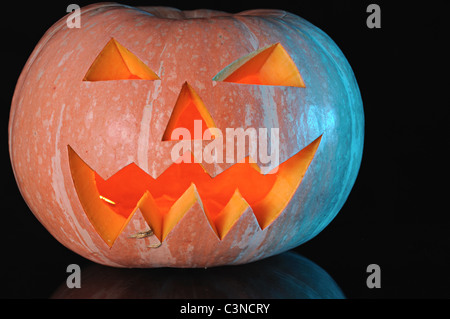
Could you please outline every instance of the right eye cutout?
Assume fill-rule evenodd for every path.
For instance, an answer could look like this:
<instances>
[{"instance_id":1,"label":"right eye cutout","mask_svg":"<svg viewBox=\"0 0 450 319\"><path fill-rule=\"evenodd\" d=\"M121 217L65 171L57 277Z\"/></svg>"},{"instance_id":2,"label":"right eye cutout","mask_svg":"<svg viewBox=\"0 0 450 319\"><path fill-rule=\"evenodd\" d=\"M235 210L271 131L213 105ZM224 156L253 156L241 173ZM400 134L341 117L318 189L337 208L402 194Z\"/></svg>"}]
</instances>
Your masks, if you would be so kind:
<instances>
[{"instance_id":1,"label":"right eye cutout","mask_svg":"<svg viewBox=\"0 0 450 319\"><path fill-rule=\"evenodd\" d=\"M213 81L218 81L244 84L259 85L285 86L306 88L304 82L294 62L287 52L280 43L276 43L253 52L237 60L220 71L213 79Z\"/></svg>"}]
</instances>

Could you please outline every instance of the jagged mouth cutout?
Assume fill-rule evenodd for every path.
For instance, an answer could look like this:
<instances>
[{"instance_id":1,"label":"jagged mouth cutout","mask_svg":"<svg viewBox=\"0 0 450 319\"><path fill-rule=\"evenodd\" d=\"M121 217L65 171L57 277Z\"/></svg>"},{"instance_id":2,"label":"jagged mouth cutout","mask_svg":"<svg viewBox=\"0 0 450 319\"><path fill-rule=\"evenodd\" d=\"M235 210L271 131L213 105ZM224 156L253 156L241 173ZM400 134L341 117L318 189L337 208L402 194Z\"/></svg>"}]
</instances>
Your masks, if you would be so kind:
<instances>
[{"instance_id":1,"label":"jagged mouth cutout","mask_svg":"<svg viewBox=\"0 0 450 319\"><path fill-rule=\"evenodd\" d=\"M224 238L239 218L248 208L252 210L261 229L268 227L281 213L288 204L299 186L320 144L322 135L269 173L264 175L256 164L248 158L232 166L215 177L211 177L200 164L192 159L190 163L174 163L155 179L133 163L123 168L106 180L96 172L68 145L69 163L73 181L78 197L86 215L101 238L111 248L138 208L157 239L162 243L185 214L196 202L200 204L212 229L220 240ZM256 51L234 62L216 75L212 80L257 85L272 85L305 87L302 79L293 61L279 43ZM83 81L135 80L159 80L159 76L148 68L142 61L112 38L94 61ZM215 126L201 99L186 82L176 104L162 141L169 140L168 132L196 119L202 120L206 128Z\"/></svg>"},{"instance_id":2,"label":"jagged mouth cutout","mask_svg":"<svg viewBox=\"0 0 450 319\"><path fill-rule=\"evenodd\" d=\"M97 232L110 247L121 233L135 212L139 208L145 220L159 241L163 241L188 210L198 201L201 205L208 221L219 239L223 239L234 224L247 209L251 208L261 229L266 228L277 218L290 201L301 182L316 152L321 140L321 136L279 166L275 173L262 174L257 165L249 161L235 164L220 174L213 178L197 163L174 163L157 178L153 178L133 163L125 167L109 178L105 180L85 163L70 146L68 147L70 167L74 184L83 209Z\"/></svg>"}]
</instances>

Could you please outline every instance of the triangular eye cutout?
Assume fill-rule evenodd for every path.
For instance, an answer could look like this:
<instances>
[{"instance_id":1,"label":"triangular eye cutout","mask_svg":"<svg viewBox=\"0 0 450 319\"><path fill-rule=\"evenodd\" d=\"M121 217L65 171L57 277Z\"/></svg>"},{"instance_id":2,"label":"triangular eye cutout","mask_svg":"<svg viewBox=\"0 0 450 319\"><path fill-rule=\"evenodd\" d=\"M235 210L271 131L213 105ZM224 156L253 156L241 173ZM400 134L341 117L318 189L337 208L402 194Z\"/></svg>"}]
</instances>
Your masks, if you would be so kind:
<instances>
[{"instance_id":1,"label":"triangular eye cutout","mask_svg":"<svg viewBox=\"0 0 450 319\"><path fill-rule=\"evenodd\" d=\"M280 43L277 43L253 52L239 59L228 66L216 75L212 81L219 81L246 84L301 87L306 86L294 62L287 52Z\"/></svg>"},{"instance_id":2,"label":"triangular eye cutout","mask_svg":"<svg viewBox=\"0 0 450 319\"><path fill-rule=\"evenodd\" d=\"M180 136L172 136L175 129L180 128L188 131L191 138L191 140L202 139L205 131L209 128L216 128L215 124L210 114L206 108L203 102L191 86L186 82L183 86L179 95L162 139L164 141L180 140ZM197 132L198 128L201 128L201 131ZM201 124L196 127L196 123Z\"/></svg>"},{"instance_id":3,"label":"triangular eye cutout","mask_svg":"<svg viewBox=\"0 0 450 319\"><path fill-rule=\"evenodd\" d=\"M148 80L158 80L159 78L156 74L137 57L114 39L111 39L106 45L95 60L84 77L84 81L100 81L123 80L137 79Z\"/></svg>"}]
</instances>

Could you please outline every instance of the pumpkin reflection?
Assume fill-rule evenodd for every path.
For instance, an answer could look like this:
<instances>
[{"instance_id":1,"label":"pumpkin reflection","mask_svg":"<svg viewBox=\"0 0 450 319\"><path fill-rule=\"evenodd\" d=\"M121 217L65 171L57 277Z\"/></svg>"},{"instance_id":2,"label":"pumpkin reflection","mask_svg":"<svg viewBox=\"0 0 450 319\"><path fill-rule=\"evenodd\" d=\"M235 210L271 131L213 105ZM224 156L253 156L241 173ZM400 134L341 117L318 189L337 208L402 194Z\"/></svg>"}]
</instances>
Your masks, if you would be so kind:
<instances>
[{"instance_id":1,"label":"pumpkin reflection","mask_svg":"<svg viewBox=\"0 0 450 319\"><path fill-rule=\"evenodd\" d=\"M220 298L279 299L340 299L345 298L343 293L337 284L326 271L313 262L294 252L289 252L249 264L237 266L228 266L205 269L181 269L169 268L147 269L125 269L111 268L95 264L81 270L81 289L68 289L65 282L55 291L52 298L59 299L170 299Z\"/></svg>"}]
</instances>

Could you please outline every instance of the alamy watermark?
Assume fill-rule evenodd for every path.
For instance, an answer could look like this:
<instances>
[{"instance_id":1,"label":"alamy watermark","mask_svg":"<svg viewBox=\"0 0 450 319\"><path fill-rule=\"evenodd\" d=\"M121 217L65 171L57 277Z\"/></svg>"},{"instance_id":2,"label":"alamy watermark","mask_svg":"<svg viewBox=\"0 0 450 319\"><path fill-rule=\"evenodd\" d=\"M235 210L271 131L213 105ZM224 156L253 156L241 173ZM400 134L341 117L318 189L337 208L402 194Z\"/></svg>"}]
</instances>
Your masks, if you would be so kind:
<instances>
[{"instance_id":1,"label":"alamy watermark","mask_svg":"<svg viewBox=\"0 0 450 319\"><path fill-rule=\"evenodd\" d=\"M71 264L67 266L66 272L71 274L67 277L66 284L69 289L80 288L81 288L81 269L79 265L75 264Z\"/></svg>"},{"instance_id":2,"label":"alamy watermark","mask_svg":"<svg viewBox=\"0 0 450 319\"><path fill-rule=\"evenodd\" d=\"M368 28L372 29L377 28L377 29L381 28L381 9L379 5L375 4L371 4L367 7L366 12L371 14L366 18L366 24Z\"/></svg>"},{"instance_id":3,"label":"alamy watermark","mask_svg":"<svg viewBox=\"0 0 450 319\"><path fill-rule=\"evenodd\" d=\"M381 28L381 7L377 4L371 4L367 6L366 11L368 13L370 13L366 20L366 24L368 28L372 29L376 28L377 29ZM81 9L79 5L75 4L70 4L66 10L67 13L71 13L67 18L66 23L68 28L73 29L77 29L81 28Z\"/></svg>"},{"instance_id":4,"label":"alamy watermark","mask_svg":"<svg viewBox=\"0 0 450 319\"><path fill-rule=\"evenodd\" d=\"M67 8L66 12L71 14L67 17L66 22L68 28L72 29L77 28L77 29L81 28L81 9L79 5L75 4L70 4Z\"/></svg>"},{"instance_id":5,"label":"alamy watermark","mask_svg":"<svg viewBox=\"0 0 450 319\"><path fill-rule=\"evenodd\" d=\"M251 127L244 130L243 128L226 128L225 134L219 128L208 128L203 131L202 120L194 120L194 132L192 137L190 131L186 128L178 128L174 129L171 135L171 140L179 140L179 142L173 146L171 153L172 162L177 163L191 163L192 159L192 153L194 163L242 163L248 157L251 162L269 166L275 168L269 173L275 173L279 164L279 157L280 153L279 146L279 128L271 128L270 131L266 128L262 128L256 129ZM204 141L210 141L207 145L203 147Z\"/></svg>"},{"instance_id":6,"label":"alamy watermark","mask_svg":"<svg viewBox=\"0 0 450 319\"><path fill-rule=\"evenodd\" d=\"M371 274L367 277L366 282L367 287L371 289L376 288L381 288L381 269L379 265L375 264L371 264L367 266L366 271L366 272Z\"/></svg>"}]
</instances>

